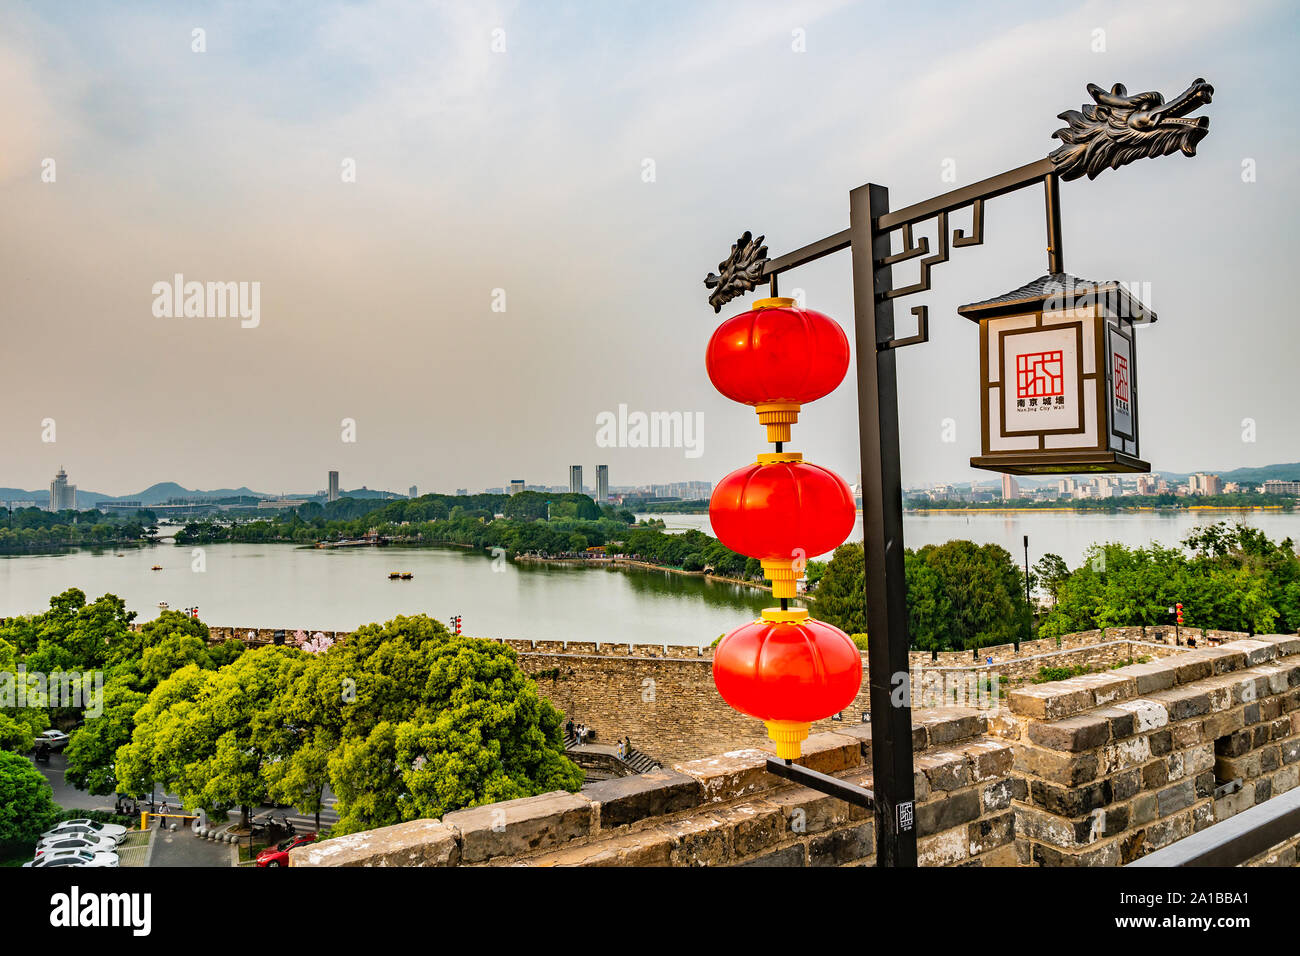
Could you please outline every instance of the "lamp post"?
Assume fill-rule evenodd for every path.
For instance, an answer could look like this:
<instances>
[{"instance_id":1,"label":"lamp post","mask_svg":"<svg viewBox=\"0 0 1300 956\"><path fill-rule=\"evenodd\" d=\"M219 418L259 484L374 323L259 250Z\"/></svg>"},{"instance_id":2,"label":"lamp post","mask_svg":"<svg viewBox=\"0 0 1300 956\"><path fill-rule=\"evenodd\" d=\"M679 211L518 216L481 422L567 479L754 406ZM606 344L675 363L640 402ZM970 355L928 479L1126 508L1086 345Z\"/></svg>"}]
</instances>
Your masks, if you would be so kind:
<instances>
[{"instance_id":1,"label":"lamp post","mask_svg":"<svg viewBox=\"0 0 1300 956\"><path fill-rule=\"evenodd\" d=\"M930 290L931 268L948 260L952 249L983 244L984 202L1029 186L1043 187L1049 280L1074 282L1064 271L1059 183L1145 159L1180 151L1190 156L1208 131L1208 118L1186 116L1212 99L1213 88L1200 79L1168 103L1156 91L1130 95L1121 83L1107 91L1090 83L1087 89L1094 102L1058 115L1069 124L1052 135L1063 143L1046 157L1005 173L893 211L887 187L871 182L849 191L849 227L772 260L763 239L744 231L718 270L704 279L713 310L767 282L771 298L778 295L778 275L839 251L851 250L865 556L865 585L873 772L872 802L877 824L877 866L913 866L917 864L901 475L896 349L929 341L928 306L912 306L917 331L900 337L895 329L894 300ZM1087 470L1116 470L1119 463L1136 471L1143 463L1100 451L1087 458ZM1079 459L1049 451L1036 462L1041 470L1078 470ZM919 281L895 287L893 264L918 258ZM970 208L971 229L950 229L949 215ZM936 250L925 236L914 240L913 227L933 221ZM827 777L826 792L843 790L842 783ZM1021 469L1035 457L1026 451L1015 463ZM890 237L900 234L902 250L894 253ZM805 785L818 787L810 772L799 777Z\"/></svg>"},{"instance_id":2,"label":"lamp post","mask_svg":"<svg viewBox=\"0 0 1300 956\"><path fill-rule=\"evenodd\" d=\"M1032 620L1032 607L1030 593L1029 549L1029 538L1026 533L1023 537L1024 555L1025 583L1025 593L1027 606L1029 606Z\"/></svg>"}]
</instances>

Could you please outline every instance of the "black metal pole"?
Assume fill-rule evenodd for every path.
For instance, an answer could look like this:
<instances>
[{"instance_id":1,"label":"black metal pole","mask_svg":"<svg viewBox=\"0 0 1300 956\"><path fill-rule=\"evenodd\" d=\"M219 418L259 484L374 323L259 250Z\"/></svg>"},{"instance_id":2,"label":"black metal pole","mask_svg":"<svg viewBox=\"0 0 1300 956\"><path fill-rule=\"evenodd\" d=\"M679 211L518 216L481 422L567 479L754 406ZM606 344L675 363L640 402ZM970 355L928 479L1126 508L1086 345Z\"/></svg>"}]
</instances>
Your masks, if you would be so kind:
<instances>
[{"instance_id":1,"label":"black metal pole","mask_svg":"<svg viewBox=\"0 0 1300 956\"><path fill-rule=\"evenodd\" d=\"M1025 584L1025 592L1027 605L1031 605L1030 592L1029 552L1029 538L1027 534L1023 536L1024 552ZM1032 616L1032 606L1030 606L1031 614Z\"/></svg>"},{"instance_id":2,"label":"black metal pole","mask_svg":"<svg viewBox=\"0 0 1300 956\"><path fill-rule=\"evenodd\" d=\"M865 589L874 794L877 836L877 866L886 867L917 865L905 570L895 349L878 347L894 337L890 266L880 264L890 256L889 233L877 230L878 219L888 211L888 189L869 183L850 192L850 216L865 553Z\"/></svg>"}]
</instances>

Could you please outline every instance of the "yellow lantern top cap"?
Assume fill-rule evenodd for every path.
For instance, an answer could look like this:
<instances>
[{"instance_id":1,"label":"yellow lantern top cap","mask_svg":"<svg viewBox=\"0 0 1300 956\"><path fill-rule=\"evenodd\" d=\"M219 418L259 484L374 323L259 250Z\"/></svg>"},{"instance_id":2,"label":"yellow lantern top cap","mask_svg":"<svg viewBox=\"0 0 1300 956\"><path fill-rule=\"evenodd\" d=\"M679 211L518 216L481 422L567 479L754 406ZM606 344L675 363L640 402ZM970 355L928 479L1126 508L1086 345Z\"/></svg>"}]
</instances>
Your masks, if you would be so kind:
<instances>
[{"instance_id":1,"label":"yellow lantern top cap","mask_svg":"<svg viewBox=\"0 0 1300 956\"><path fill-rule=\"evenodd\" d=\"M769 297L755 300L752 304L751 309L755 310L771 308L793 308L796 304L796 299L787 297Z\"/></svg>"},{"instance_id":2,"label":"yellow lantern top cap","mask_svg":"<svg viewBox=\"0 0 1300 956\"><path fill-rule=\"evenodd\" d=\"M792 608L784 609L777 607L765 608L761 611L762 621L772 623L801 623L809 618L809 611L804 608Z\"/></svg>"},{"instance_id":3,"label":"yellow lantern top cap","mask_svg":"<svg viewBox=\"0 0 1300 956\"><path fill-rule=\"evenodd\" d=\"M802 453L796 452L786 452L761 453L757 455L756 465L763 466L781 463L798 462L803 462Z\"/></svg>"}]
</instances>

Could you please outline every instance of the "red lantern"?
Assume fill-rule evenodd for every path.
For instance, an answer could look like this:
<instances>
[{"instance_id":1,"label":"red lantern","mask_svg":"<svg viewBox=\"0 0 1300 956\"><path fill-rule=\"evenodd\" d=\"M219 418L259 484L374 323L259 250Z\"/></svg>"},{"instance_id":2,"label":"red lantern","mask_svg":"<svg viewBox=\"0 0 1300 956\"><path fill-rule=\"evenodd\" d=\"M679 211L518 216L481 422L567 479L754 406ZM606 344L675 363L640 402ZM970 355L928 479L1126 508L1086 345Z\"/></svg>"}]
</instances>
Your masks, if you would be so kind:
<instances>
[{"instance_id":1,"label":"red lantern","mask_svg":"<svg viewBox=\"0 0 1300 956\"><path fill-rule=\"evenodd\" d=\"M850 488L839 475L818 465L803 462L800 453L759 454L757 462L730 473L714 489L710 503L710 523L719 540L734 551L761 560L765 575L772 581L774 598L795 598L795 582L808 558L827 553L842 543L852 531L856 514L855 502Z\"/></svg>"},{"instance_id":2,"label":"red lantern","mask_svg":"<svg viewBox=\"0 0 1300 956\"><path fill-rule=\"evenodd\" d=\"M706 366L713 385L725 396L740 403L755 406L770 442L790 441L790 424L797 421L800 406L827 395L843 380L849 364L849 346L846 334L838 323L822 313L796 307L794 298L768 298L755 301L751 311L729 318L716 329L707 348Z\"/></svg>"},{"instance_id":3,"label":"red lantern","mask_svg":"<svg viewBox=\"0 0 1300 956\"><path fill-rule=\"evenodd\" d=\"M806 609L764 609L762 619L741 626L724 637L713 654L713 675L718 691L732 708L764 721L780 759L798 759L811 723L842 711L854 701L862 681L861 653L846 633L827 623L809 618Z\"/></svg>"}]
</instances>

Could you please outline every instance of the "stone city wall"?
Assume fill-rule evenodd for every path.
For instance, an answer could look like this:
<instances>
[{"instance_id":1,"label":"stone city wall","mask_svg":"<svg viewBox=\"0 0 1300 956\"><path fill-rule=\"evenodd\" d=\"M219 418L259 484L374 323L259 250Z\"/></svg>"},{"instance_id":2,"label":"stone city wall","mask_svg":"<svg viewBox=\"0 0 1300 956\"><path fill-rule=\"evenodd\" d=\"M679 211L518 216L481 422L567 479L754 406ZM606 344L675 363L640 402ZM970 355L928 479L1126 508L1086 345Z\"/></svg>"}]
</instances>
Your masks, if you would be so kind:
<instances>
[{"instance_id":1,"label":"stone city wall","mask_svg":"<svg viewBox=\"0 0 1300 956\"><path fill-rule=\"evenodd\" d=\"M1190 650L1177 656L1010 691L1010 708L996 713L956 707L914 711L915 818L920 865L1114 866L1124 864L1300 785L1300 636L1269 635ZM871 866L875 858L875 823L870 815L840 800L792 784L765 771L770 744L675 763L670 769L589 784L576 794L560 792L457 811L444 816L340 837L291 851L291 866L441 865L590 866L635 865ZM871 788L871 727L848 724L808 738L800 764ZM1300 833L1245 864L1252 866L1296 866Z\"/></svg>"},{"instance_id":2,"label":"stone city wall","mask_svg":"<svg viewBox=\"0 0 1300 956\"><path fill-rule=\"evenodd\" d=\"M1015 745L1014 774L1025 783L1016 799L1017 843L1022 862L1043 865L1121 865L1300 785L1300 639L1294 635L1270 635L1191 650L1177 657L1010 691L1009 708L990 718L990 733ZM1295 860L1294 844L1277 848L1281 860Z\"/></svg>"},{"instance_id":3,"label":"stone city wall","mask_svg":"<svg viewBox=\"0 0 1300 956\"><path fill-rule=\"evenodd\" d=\"M764 770L772 750L754 747L681 762L668 769L590 784L576 794L557 792L448 813L441 821L421 820L337 838L291 850L290 866L820 866L867 866L875 864L875 823L869 811L778 778ZM921 865L1015 865L1013 800L1017 795L1010 744L984 736L985 718L973 710L915 711L914 716L917 849ZM861 725L809 737L799 763L871 788L871 728Z\"/></svg>"},{"instance_id":4,"label":"stone city wall","mask_svg":"<svg viewBox=\"0 0 1300 956\"><path fill-rule=\"evenodd\" d=\"M767 740L762 723L732 710L718 695L712 679L712 647L705 646L663 645L488 638L513 647L523 670L535 679L541 692L572 721L584 723L595 732L594 742L630 737L634 746L661 762L696 759L718 751L719 747L758 747ZM1022 643L1018 651L1010 644L979 648L977 661L972 651L910 654L915 708L967 703L993 709L992 686L1006 690L1035 677L1041 667L1084 667L1100 671L1139 658L1159 658L1187 651L1186 646L1172 645L1173 629L1131 627L1096 630ZM859 694L838 720L825 720L813 725L813 733L833 731L862 721L868 709L867 661L863 654L864 679ZM212 641L235 638L255 646L272 643L275 629L211 626ZM1246 636L1182 628L1179 637L1184 641ZM345 640L350 631L322 631L330 639Z\"/></svg>"}]
</instances>

